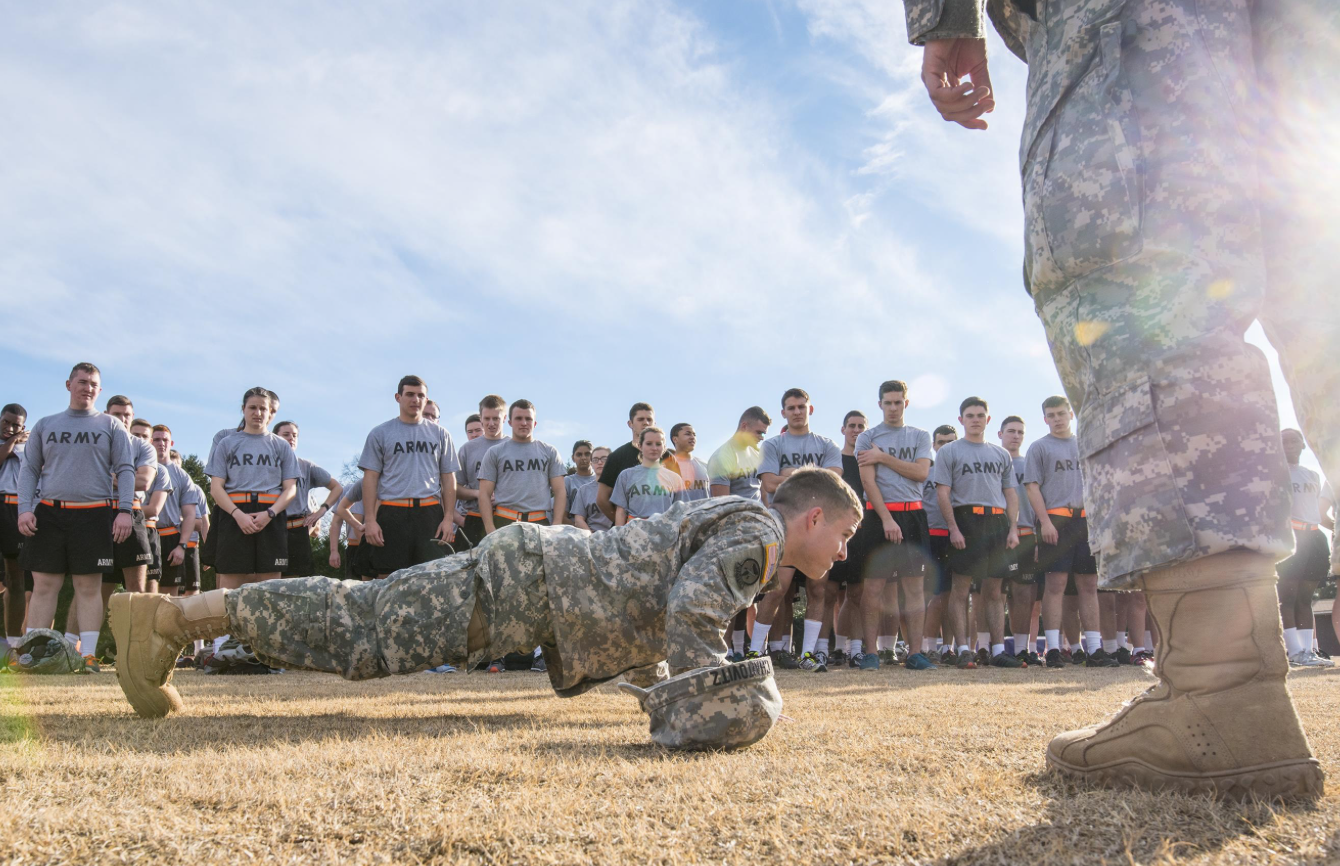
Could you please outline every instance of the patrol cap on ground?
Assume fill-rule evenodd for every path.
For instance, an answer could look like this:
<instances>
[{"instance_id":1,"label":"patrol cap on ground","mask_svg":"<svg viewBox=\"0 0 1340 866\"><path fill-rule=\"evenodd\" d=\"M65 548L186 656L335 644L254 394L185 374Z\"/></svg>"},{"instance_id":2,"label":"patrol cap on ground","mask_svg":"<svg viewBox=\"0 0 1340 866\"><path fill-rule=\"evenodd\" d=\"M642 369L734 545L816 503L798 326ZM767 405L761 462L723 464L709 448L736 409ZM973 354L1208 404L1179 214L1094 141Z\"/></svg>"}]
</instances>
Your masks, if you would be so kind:
<instances>
[{"instance_id":1,"label":"patrol cap on ground","mask_svg":"<svg viewBox=\"0 0 1340 866\"><path fill-rule=\"evenodd\" d=\"M700 668L677 675L648 689L621 682L620 688L638 697L643 709L650 717L650 733L653 741L666 747L690 750L745 748L763 738L772 728L781 712L782 700L774 680L771 659L765 657L717 667Z\"/></svg>"},{"instance_id":2,"label":"patrol cap on ground","mask_svg":"<svg viewBox=\"0 0 1340 866\"><path fill-rule=\"evenodd\" d=\"M15 667L22 672L36 674L65 674L83 671L83 660L72 645L59 633L51 629L36 629L25 636L17 650Z\"/></svg>"}]
</instances>

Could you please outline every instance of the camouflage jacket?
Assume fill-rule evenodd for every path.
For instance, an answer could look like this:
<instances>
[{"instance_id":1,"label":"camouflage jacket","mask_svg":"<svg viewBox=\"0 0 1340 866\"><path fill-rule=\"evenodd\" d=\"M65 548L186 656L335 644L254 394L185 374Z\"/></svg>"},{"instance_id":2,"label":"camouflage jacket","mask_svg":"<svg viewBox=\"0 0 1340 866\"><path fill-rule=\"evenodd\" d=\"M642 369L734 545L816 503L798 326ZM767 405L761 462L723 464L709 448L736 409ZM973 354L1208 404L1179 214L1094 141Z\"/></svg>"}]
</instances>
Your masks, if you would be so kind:
<instances>
[{"instance_id":1,"label":"camouflage jacket","mask_svg":"<svg viewBox=\"0 0 1340 866\"><path fill-rule=\"evenodd\" d=\"M773 578L784 548L785 526L781 516L759 503L735 497L726 497L677 504L661 515L601 533L588 533L574 527L527 527L526 547L543 555L544 578L550 602L552 629L557 652L545 656L560 663L549 670L553 687L561 696L576 694L626 671L668 660L672 673L724 662L726 632L734 615L752 602L760 587Z\"/></svg>"}]
</instances>

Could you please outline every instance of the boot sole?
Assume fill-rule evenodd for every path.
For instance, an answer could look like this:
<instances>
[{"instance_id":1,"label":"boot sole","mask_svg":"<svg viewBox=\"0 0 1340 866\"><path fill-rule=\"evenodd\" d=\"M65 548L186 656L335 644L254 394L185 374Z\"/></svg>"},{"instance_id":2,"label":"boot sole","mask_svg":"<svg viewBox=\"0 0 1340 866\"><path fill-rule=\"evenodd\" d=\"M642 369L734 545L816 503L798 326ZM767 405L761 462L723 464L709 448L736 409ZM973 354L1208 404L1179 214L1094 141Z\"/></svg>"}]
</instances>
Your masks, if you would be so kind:
<instances>
[{"instance_id":1,"label":"boot sole","mask_svg":"<svg viewBox=\"0 0 1340 866\"><path fill-rule=\"evenodd\" d=\"M138 715L145 718L161 718L184 707L177 690L169 684L157 687L146 680L136 678L131 670L133 655L131 648L131 640L133 628L134 602L143 595L135 593L117 593L109 600L109 616L111 628L117 647L117 657L124 661L116 666L116 676L126 698Z\"/></svg>"},{"instance_id":2,"label":"boot sole","mask_svg":"<svg viewBox=\"0 0 1340 866\"><path fill-rule=\"evenodd\" d=\"M1267 764L1219 773L1193 774L1168 773L1137 760L1131 760L1090 768L1075 767L1057 759L1049 751L1046 758L1048 771L1074 781L1109 788L1137 788L1153 792L1170 791L1191 795L1207 795L1223 800L1239 801L1262 800L1318 800L1324 793L1324 777L1318 761L1313 758Z\"/></svg>"}]
</instances>

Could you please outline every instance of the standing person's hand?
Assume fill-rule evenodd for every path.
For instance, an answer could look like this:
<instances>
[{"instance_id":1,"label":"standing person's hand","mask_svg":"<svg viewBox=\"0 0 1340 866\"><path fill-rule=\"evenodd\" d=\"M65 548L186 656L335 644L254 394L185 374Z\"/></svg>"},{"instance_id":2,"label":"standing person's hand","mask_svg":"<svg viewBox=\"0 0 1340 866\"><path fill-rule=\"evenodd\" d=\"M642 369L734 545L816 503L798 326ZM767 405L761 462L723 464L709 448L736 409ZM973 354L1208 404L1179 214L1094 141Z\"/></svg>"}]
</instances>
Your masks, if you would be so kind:
<instances>
[{"instance_id":1,"label":"standing person's hand","mask_svg":"<svg viewBox=\"0 0 1340 866\"><path fill-rule=\"evenodd\" d=\"M113 523L113 538L114 542L119 544L127 539L131 534L133 527L133 519L130 513L118 513Z\"/></svg>"},{"instance_id":2,"label":"standing person's hand","mask_svg":"<svg viewBox=\"0 0 1340 866\"><path fill-rule=\"evenodd\" d=\"M929 41L924 46L921 76L932 103L946 121L958 123L968 129L986 130L989 126L981 116L992 111L995 105L988 69L986 39L955 38Z\"/></svg>"}]
</instances>

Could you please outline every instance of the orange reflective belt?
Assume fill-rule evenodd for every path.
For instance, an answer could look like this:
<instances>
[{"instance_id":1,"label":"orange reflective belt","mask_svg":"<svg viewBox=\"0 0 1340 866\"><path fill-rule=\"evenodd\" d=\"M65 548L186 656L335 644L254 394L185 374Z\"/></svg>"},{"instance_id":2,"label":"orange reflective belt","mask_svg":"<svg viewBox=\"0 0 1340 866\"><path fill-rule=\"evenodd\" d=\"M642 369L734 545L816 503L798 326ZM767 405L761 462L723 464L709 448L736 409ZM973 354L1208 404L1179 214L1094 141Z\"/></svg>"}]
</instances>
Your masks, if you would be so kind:
<instances>
[{"instance_id":1,"label":"orange reflective belt","mask_svg":"<svg viewBox=\"0 0 1340 866\"><path fill-rule=\"evenodd\" d=\"M1086 517L1086 513L1084 509L1075 509L1067 507L1048 509L1047 514L1056 516L1077 517Z\"/></svg>"},{"instance_id":2,"label":"orange reflective belt","mask_svg":"<svg viewBox=\"0 0 1340 866\"><path fill-rule=\"evenodd\" d=\"M436 498L429 498L427 499L408 499L386 500L380 501L380 505L384 506L401 507L427 507L440 504L440 500Z\"/></svg>"},{"instance_id":3,"label":"orange reflective belt","mask_svg":"<svg viewBox=\"0 0 1340 866\"><path fill-rule=\"evenodd\" d=\"M136 499L132 501L132 509L138 511L142 510L142 504L140 500Z\"/></svg>"},{"instance_id":4,"label":"orange reflective belt","mask_svg":"<svg viewBox=\"0 0 1340 866\"><path fill-rule=\"evenodd\" d=\"M1005 513L1004 509L994 507L972 506L972 513L979 515L985 514L1000 515Z\"/></svg>"},{"instance_id":5,"label":"orange reflective belt","mask_svg":"<svg viewBox=\"0 0 1340 866\"><path fill-rule=\"evenodd\" d=\"M41 499L41 504L51 507L66 509L88 509L108 507L114 507L117 503L113 500L104 500L93 502L75 502Z\"/></svg>"},{"instance_id":6,"label":"orange reflective belt","mask_svg":"<svg viewBox=\"0 0 1340 866\"><path fill-rule=\"evenodd\" d=\"M347 547L356 547L360 545L361 541L358 539L351 539L347 540Z\"/></svg>"},{"instance_id":7,"label":"orange reflective belt","mask_svg":"<svg viewBox=\"0 0 1340 866\"><path fill-rule=\"evenodd\" d=\"M906 502L887 502L883 503L889 512L902 512L923 510L924 504L921 500ZM866 510L873 510L873 505L867 501L866 506Z\"/></svg>"},{"instance_id":8,"label":"orange reflective belt","mask_svg":"<svg viewBox=\"0 0 1340 866\"><path fill-rule=\"evenodd\" d=\"M465 514L466 517L471 517L482 518L482 513L475 511L470 511Z\"/></svg>"},{"instance_id":9,"label":"orange reflective belt","mask_svg":"<svg viewBox=\"0 0 1340 866\"><path fill-rule=\"evenodd\" d=\"M494 512L494 516L499 516L517 522L537 522L548 518L547 511L522 512L502 507L497 507Z\"/></svg>"},{"instance_id":10,"label":"orange reflective belt","mask_svg":"<svg viewBox=\"0 0 1340 866\"><path fill-rule=\"evenodd\" d=\"M252 492L236 492L228 494L231 501L236 504L273 504L279 498L277 494Z\"/></svg>"},{"instance_id":11,"label":"orange reflective belt","mask_svg":"<svg viewBox=\"0 0 1340 866\"><path fill-rule=\"evenodd\" d=\"M198 541L189 541L185 544L187 549L196 549L198 546Z\"/></svg>"},{"instance_id":12,"label":"orange reflective belt","mask_svg":"<svg viewBox=\"0 0 1340 866\"><path fill-rule=\"evenodd\" d=\"M933 528L928 531L931 536L942 537L948 537L950 533L948 529L941 529Z\"/></svg>"},{"instance_id":13,"label":"orange reflective belt","mask_svg":"<svg viewBox=\"0 0 1340 866\"><path fill-rule=\"evenodd\" d=\"M4 494L3 499L3 503L7 505L18 505L18 499L17 495Z\"/></svg>"},{"instance_id":14,"label":"orange reflective belt","mask_svg":"<svg viewBox=\"0 0 1340 866\"><path fill-rule=\"evenodd\" d=\"M1294 530L1301 531L1319 530L1320 528L1319 524L1308 523L1295 519L1291 519L1291 525Z\"/></svg>"},{"instance_id":15,"label":"orange reflective belt","mask_svg":"<svg viewBox=\"0 0 1340 866\"><path fill-rule=\"evenodd\" d=\"M1029 527L1017 527L1017 535L1020 537L1025 537L1034 535L1034 530Z\"/></svg>"},{"instance_id":16,"label":"orange reflective belt","mask_svg":"<svg viewBox=\"0 0 1340 866\"><path fill-rule=\"evenodd\" d=\"M286 525L288 529L304 528L305 521L305 517L289 518Z\"/></svg>"},{"instance_id":17,"label":"orange reflective belt","mask_svg":"<svg viewBox=\"0 0 1340 866\"><path fill-rule=\"evenodd\" d=\"M164 526L157 529L159 537L163 537L170 536L179 534L180 531L178 527L172 526Z\"/></svg>"}]
</instances>

